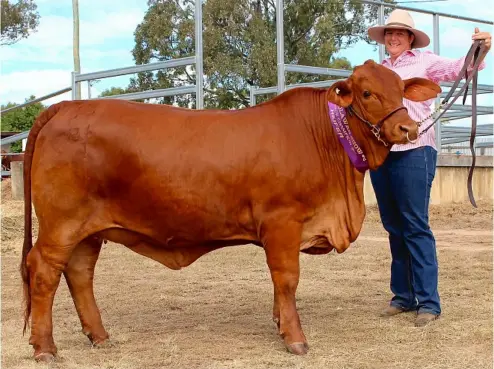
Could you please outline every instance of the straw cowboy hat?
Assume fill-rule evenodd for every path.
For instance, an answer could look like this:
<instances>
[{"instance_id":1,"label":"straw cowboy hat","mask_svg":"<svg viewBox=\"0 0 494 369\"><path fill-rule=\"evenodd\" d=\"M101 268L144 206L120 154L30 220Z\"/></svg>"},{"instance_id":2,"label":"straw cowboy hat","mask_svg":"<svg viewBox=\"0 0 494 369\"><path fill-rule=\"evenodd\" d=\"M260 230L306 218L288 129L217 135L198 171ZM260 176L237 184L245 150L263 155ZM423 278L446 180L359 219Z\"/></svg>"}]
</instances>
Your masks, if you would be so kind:
<instances>
[{"instance_id":1,"label":"straw cowboy hat","mask_svg":"<svg viewBox=\"0 0 494 369\"><path fill-rule=\"evenodd\" d=\"M386 29L404 29L409 31L413 33L415 37L412 47L417 48L425 47L429 45L430 41L429 37L423 32L419 30L415 29L415 25L413 20L411 16L406 10L396 9L391 13L386 22L384 26L375 26L368 29L368 34L371 39L379 43L384 44L384 34Z\"/></svg>"}]
</instances>

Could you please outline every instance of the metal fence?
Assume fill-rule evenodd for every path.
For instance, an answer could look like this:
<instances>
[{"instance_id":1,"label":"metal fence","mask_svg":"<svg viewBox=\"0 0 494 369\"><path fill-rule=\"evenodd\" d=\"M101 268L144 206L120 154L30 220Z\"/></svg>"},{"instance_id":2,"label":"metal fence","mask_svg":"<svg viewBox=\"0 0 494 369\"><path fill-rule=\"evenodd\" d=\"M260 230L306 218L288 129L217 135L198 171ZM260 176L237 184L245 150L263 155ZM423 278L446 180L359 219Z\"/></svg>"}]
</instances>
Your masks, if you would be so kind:
<instances>
[{"instance_id":1,"label":"metal fence","mask_svg":"<svg viewBox=\"0 0 494 369\"><path fill-rule=\"evenodd\" d=\"M196 81L195 85L167 88L168 89L149 90L112 96L107 98L113 98L131 100L169 96L173 96L192 93L196 95L196 109L203 109L203 36L202 27L203 23L202 10L202 0L197 0L195 8L195 55L193 56L146 64L83 74L72 72L72 100L81 99L77 94L76 85L84 81L88 81L88 98L91 98L90 83L93 80L143 72L177 67L194 65L196 73Z\"/></svg>"},{"instance_id":2,"label":"metal fence","mask_svg":"<svg viewBox=\"0 0 494 369\"><path fill-rule=\"evenodd\" d=\"M76 84L84 81L88 81L88 99L103 99L108 98L130 100L134 100L150 98L154 98L168 96L174 96L184 94L196 94L198 97L198 106L202 106L202 89L197 87L202 85L202 78L199 78L199 74L196 75L196 84L187 86L174 87L163 89L149 90L95 98L91 98L90 87L90 81L131 74L183 66L197 65L197 56L191 56L178 59L174 59L166 61L126 67L115 69L94 72L82 74L72 72L72 99L75 100L81 98L76 96Z\"/></svg>"}]
</instances>

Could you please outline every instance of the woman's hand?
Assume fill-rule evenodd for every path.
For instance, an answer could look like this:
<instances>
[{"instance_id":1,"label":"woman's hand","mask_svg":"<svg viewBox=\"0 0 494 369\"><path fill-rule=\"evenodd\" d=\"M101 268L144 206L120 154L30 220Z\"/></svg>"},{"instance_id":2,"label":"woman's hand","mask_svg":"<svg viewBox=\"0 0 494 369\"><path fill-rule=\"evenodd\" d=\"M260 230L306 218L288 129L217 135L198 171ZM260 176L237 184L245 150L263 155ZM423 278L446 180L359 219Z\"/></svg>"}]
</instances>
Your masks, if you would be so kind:
<instances>
[{"instance_id":1,"label":"woman's hand","mask_svg":"<svg viewBox=\"0 0 494 369\"><path fill-rule=\"evenodd\" d=\"M476 27L473 35L472 36L472 40L484 40L485 48L486 46L486 50L485 52L489 51L491 46L491 34L488 32L480 32L478 27Z\"/></svg>"}]
</instances>

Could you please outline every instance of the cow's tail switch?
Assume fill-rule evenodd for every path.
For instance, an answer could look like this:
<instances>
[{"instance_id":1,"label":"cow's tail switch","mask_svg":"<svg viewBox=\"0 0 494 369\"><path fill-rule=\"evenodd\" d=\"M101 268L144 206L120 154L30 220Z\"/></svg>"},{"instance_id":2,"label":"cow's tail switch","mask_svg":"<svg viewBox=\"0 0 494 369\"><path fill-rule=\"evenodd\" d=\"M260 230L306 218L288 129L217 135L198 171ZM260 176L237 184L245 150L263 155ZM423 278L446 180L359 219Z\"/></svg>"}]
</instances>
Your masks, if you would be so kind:
<instances>
[{"instance_id":1,"label":"cow's tail switch","mask_svg":"<svg viewBox=\"0 0 494 369\"><path fill-rule=\"evenodd\" d=\"M24 297L25 309L23 335L28 324L31 311L31 305L30 282L29 269L27 265L27 258L28 254L32 248L32 216L31 193L31 169L32 161L36 140L39 133L46 123L57 114L64 102L62 102L50 106L39 115L33 125L29 133L24 158L24 169L23 173L24 179L24 240L20 270L23 282Z\"/></svg>"}]
</instances>

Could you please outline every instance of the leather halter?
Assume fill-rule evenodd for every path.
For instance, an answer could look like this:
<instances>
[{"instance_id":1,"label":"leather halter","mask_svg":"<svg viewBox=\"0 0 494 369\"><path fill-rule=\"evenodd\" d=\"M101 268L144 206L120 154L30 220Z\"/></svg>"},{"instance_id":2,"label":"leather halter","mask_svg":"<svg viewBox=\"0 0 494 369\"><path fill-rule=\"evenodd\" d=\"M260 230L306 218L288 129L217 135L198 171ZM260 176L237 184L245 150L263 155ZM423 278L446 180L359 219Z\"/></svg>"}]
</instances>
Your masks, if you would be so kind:
<instances>
[{"instance_id":1,"label":"leather halter","mask_svg":"<svg viewBox=\"0 0 494 369\"><path fill-rule=\"evenodd\" d=\"M382 118L375 124L372 124L371 122L364 118L359 114L357 112L352 105L349 105L347 109L351 115L355 115L359 120L368 125L374 135L378 141L382 142L386 148L389 144L382 139L380 135L381 129L386 119L387 119L400 110L403 109L407 112L407 107L403 106L398 107L387 114Z\"/></svg>"}]
</instances>

